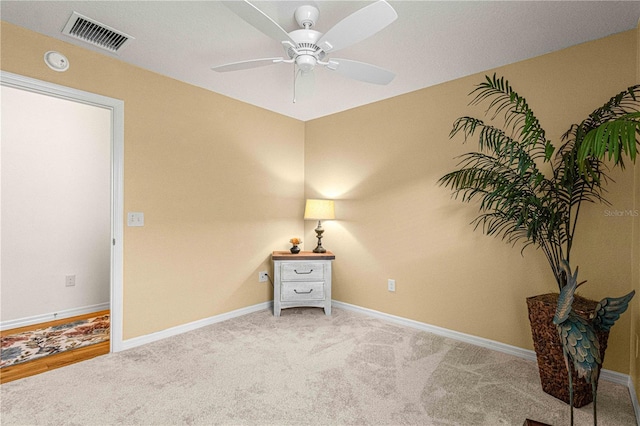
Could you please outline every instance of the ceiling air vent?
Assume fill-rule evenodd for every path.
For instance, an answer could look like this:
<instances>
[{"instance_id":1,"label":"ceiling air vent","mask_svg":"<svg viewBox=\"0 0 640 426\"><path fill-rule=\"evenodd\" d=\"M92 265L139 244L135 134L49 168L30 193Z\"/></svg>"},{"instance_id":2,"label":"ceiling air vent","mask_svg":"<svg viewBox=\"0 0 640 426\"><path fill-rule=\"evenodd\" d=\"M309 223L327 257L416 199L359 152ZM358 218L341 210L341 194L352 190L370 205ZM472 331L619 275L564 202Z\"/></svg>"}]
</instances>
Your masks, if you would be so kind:
<instances>
[{"instance_id":1,"label":"ceiling air vent","mask_svg":"<svg viewBox=\"0 0 640 426\"><path fill-rule=\"evenodd\" d=\"M120 31L114 29L96 21L86 17L74 11L62 32L64 34L83 41L113 53L119 53L134 38Z\"/></svg>"}]
</instances>

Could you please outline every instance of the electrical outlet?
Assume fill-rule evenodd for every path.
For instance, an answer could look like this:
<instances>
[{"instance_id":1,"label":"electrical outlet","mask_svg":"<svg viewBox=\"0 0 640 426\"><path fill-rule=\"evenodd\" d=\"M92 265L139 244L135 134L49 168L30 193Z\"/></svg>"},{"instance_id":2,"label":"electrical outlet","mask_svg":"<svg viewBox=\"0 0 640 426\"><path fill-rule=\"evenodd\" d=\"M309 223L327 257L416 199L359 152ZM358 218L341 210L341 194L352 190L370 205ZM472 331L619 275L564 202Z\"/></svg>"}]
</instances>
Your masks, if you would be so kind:
<instances>
[{"instance_id":1,"label":"electrical outlet","mask_svg":"<svg viewBox=\"0 0 640 426\"><path fill-rule=\"evenodd\" d=\"M76 276L74 275L66 275L65 278L65 286L68 287L72 287L76 285Z\"/></svg>"},{"instance_id":2,"label":"electrical outlet","mask_svg":"<svg viewBox=\"0 0 640 426\"><path fill-rule=\"evenodd\" d=\"M268 272L266 271L260 271L259 274L259 282L267 282L268 280Z\"/></svg>"},{"instance_id":3,"label":"electrical outlet","mask_svg":"<svg viewBox=\"0 0 640 426\"><path fill-rule=\"evenodd\" d=\"M394 279L388 279L388 291L393 292L395 292L396 288L396 283Z\"/></svg>"}]
</instances>

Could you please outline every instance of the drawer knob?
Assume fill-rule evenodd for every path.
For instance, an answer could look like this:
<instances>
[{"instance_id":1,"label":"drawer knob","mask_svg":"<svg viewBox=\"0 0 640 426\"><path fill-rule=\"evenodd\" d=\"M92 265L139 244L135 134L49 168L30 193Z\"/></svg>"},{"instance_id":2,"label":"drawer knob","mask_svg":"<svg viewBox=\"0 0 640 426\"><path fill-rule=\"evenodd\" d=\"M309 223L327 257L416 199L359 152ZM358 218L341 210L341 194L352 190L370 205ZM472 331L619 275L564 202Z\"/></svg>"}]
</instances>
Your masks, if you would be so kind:
<instances>
[{"instance_id":1,"label":"drawer knob","mask_svg":"<svg viewBox=\"0 0 640 426\"><path fill-rule=\"evenodd\" d=\"M310 290L305 292L301 291L299 291L296 289L294 289L294 292L297 294L310 294L313 290L314 289L310 289Z\"/></svg>"},{"instance_id":2,"label":"drawer knob","mask_svg":"<svg viewBox=\"0 0 640 426\"><path fill-rule=\"evenodd\" d=\"M294 272L297 274L311 274L313 271L313 269L312 269L307 272L299 272L298 270L294 269Z\"/></svg>"}]
</instances>

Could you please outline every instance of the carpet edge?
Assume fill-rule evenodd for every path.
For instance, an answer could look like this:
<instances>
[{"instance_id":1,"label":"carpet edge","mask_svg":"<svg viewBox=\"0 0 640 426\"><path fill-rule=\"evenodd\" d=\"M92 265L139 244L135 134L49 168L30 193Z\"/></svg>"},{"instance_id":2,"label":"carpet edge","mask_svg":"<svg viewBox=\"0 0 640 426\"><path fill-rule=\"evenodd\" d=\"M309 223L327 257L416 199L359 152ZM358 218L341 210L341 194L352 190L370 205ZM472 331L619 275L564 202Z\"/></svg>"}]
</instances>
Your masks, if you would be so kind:
<instances>
[{"instance_id":1,"label":"carpet edge","mask_svg":"<svg viewBox=\"0 0 640 426\"><path fill-rule=\"evenodd\" d=\"M123 340L119 348L112 352L118 352L140 346L174 336L220 322L266 309L272 309L274 303L270 301L250 306L225 313L202 319L163 330L134 338Z\"/></svg>"},{"instance_id":2,"label":"carpet edge","mask_svg":"<svg viewBox=\"0 0 640 426\"><path fill-rule=\"evenodd\" d=\"M361 313L394 323L422 330L438 335L504 353L512 355L531 361L536 362L536 356L534 351L521 348L489 339L471 335L417 321L354 305L334 300L331 305L341 308ZM631 380L629 375L602 368L600 378L610 382L628 387ZM629 388L630 392L633 390Z\"/></svg>"}]
</instances>

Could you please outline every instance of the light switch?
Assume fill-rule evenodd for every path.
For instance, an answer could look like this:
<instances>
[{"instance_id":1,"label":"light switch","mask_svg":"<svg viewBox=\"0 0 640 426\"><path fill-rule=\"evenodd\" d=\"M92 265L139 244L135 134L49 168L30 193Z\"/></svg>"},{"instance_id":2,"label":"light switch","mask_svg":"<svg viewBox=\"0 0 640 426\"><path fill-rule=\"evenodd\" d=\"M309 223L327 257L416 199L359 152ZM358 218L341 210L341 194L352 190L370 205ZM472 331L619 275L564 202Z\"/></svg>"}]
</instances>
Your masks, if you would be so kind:
<instances>
[{"instance_id":1,"label":"light switch","mask_svg":"<svg viewBox=\"0 0 640 426\"><path fill-rule=\"evenodd\" d=\"M140 212L128 212L127 219L127 225L130 227L140 227L144 226L144 213Z\"/></svg>"}]
</instances>

